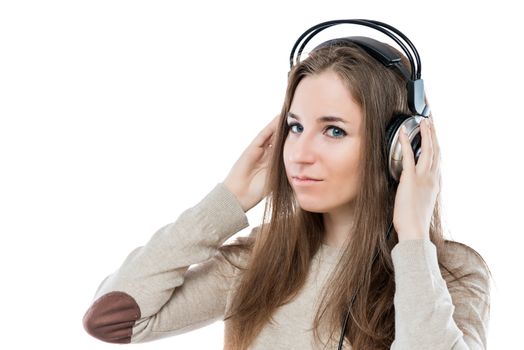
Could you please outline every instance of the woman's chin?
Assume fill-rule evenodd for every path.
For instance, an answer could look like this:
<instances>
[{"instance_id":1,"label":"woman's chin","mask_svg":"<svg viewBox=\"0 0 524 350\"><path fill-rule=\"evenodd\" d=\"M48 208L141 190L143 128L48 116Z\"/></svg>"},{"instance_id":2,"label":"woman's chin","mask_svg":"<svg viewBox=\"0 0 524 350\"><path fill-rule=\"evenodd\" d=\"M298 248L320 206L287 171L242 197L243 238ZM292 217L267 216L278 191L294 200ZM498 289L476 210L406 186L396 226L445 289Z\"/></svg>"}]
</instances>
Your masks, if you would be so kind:
<instances>
[{"instance_id":1,"label":"woman's chin","mask_svg":"<svg viewBox=\"0 0 524 350\"><path fill-rule=\"evenodd\" d=\"M321 213L325 212L324 207L320 205L319 204L318 200L316 201L312 201L298 200L298 204L301 209L305 211L313 212L317 213Z\"/></svg>"}]
</instances>

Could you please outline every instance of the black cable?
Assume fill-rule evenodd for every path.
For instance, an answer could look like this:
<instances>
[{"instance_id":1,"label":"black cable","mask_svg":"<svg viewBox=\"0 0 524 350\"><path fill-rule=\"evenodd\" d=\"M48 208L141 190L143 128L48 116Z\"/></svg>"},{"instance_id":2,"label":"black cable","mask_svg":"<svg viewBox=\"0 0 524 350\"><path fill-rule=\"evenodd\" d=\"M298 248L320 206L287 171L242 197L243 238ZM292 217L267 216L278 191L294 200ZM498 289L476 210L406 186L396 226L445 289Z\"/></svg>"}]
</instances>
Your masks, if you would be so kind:
<instances>
[{"instance_id":1,"label":"black cable","mask_svg":"<svg viewBox=\"0 0 524 350\"><path fill-rule=\"evenodd\" d=\"M345 333L347 326L347 321L348 321L351 309L357 294L360 289L361 285L359 285L357 292L354 294L351 301L342 327L341 334L339 340L338 350L342 350L343 342L345 337ZM388 229L386 237L386 241L389 239L393 225L393 222L391 222ZM379 251L377 251L373 259L372 264L372 266L378 256Z\"/></svg>"}]
</instances>

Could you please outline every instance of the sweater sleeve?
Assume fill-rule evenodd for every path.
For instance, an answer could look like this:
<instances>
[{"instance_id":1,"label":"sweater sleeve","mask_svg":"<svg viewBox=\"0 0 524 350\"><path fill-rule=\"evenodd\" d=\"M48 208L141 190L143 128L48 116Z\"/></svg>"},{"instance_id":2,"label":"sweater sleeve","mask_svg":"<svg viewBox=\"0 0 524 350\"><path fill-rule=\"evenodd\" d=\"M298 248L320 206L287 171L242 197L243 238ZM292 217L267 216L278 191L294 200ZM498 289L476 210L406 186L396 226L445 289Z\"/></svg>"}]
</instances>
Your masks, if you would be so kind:
<instances>
[{"instance_id":1,"label":"sweater sleeve","mask_svg":"<svg viewBox=\"0 0 524 350\"><path fill-rule=\"evenodd\" d=\"M138 343L183 333L205 326L223 318L229 289L233 282L230 278L236 269L224 259L217 250L230 236L250 225L248 219L236 197L222 183L218 183L199 203L181 213L175 222L169 224L157 230L146 244L133 250L118 269L103 280L96 291L93 302L83 317L83 326L89 334L105 342L118 343Z\"/></svg>"},{"instance_id":2,"label":"sweater sleeve","mask_svg":"<svg viewBox=\"0 0 524 350\"><path fill-rule=\"evenodd\" d=\"M443 278L438 265L436 246L428 239L400 241L392 250L396 288L394 297L395 317L395 339L391 347L392 350L430 349L435 350L485 350L487 346L487 334L489 318L490 282L487 271L471 253L465 250L457 251L454 257L463 264L465 271L462 281L478 295L475 297L469 296L464 287L458 283L447 284Z\"/></svg>"}]
</instances>

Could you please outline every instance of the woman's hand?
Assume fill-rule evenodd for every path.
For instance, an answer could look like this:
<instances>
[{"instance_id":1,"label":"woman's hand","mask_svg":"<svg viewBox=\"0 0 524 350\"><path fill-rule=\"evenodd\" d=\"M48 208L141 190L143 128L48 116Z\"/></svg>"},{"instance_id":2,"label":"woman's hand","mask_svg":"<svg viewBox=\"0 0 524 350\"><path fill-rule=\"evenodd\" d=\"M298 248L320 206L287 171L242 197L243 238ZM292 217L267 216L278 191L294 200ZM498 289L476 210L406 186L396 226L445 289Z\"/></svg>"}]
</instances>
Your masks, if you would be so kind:
<instances>
[{"instance_id":1,"label":"woman's hand","mask_svg":"<svg viewBox=\"0 0 524 350\"><path fill-rule=\"evenodd\" d=\"M280 113L260 132L244 151L232 168L223 183L237 198L245 212L259 203L267 194L265 187L268 161L271 157L274 148L272 145Z\"/></svg>"},{"instance_id":2,"label":"woman's hand","mask_svg":"<svg viewBox=\"0 0 524 350\"><path fill-rule=\"evenodd\" d=\"M395 199L393 222L395 229L398 234L399 241L411 239L429 239L429 232L431 219L439 190L440 164L440 149L437 140L435 129L433 125L433 119L430 114L429 119L425 117L421 123L421 153L416 165L410 142L406 134L401 131L400 138L402 153L402 163L403 167Z\"/></svg>"}]
</instances>

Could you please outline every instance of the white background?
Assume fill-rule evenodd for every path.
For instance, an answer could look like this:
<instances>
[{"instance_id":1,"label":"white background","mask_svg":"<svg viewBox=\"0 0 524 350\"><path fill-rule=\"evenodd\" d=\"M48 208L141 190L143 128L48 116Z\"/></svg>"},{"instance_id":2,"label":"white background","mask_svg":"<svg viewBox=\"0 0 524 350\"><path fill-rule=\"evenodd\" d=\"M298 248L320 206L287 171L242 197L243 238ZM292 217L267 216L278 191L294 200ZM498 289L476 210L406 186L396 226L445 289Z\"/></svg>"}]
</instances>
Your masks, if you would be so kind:
<instances>
[{"instance_id":1,"label":"white background","mask_svg":"<svg viewBox=\"0 0 524 350\"><path fill-rule=\"evenodd\" d=\"M2 240L0 322L2 340L10 349L39 348L109 349L117 347L92 338L84 331L81 321L102 278L116 270L131 250L146 243L157 229L175 220L182 211L198 202L219 182L223 180L238 157L255 136L281 109L286 85L290 50L298 36L315 24L333 19L366 18L387 22L404 32L415 44L421 56L426 91L431 104L442 153L444 223L448 237L466 243L483 255L495 276L488 344L492 349L515 348L519 342L524 309L522 299L522 188L522 57L520 9L506 1L489 2L360 1L281 1L277 2L219 1L2 1L0 4L0 236ZM141 349L223 349L223 322L218 322L193 332L136 346ZM326 39L348 35L370 35L388 42L386 35L359 26L341 25L324 31L309 43L306 52ZM264 201L247 213L251 227L260 221Z\"/></svg>"}]
</instances>

